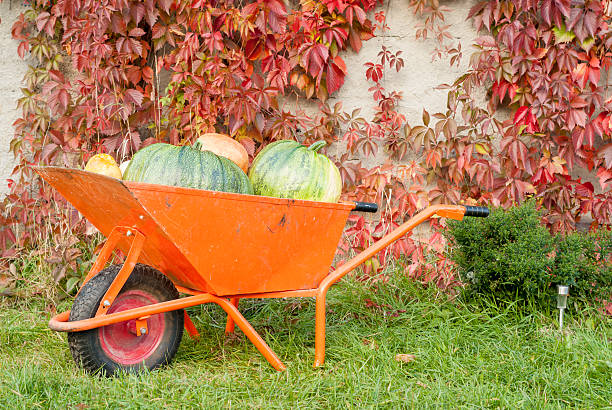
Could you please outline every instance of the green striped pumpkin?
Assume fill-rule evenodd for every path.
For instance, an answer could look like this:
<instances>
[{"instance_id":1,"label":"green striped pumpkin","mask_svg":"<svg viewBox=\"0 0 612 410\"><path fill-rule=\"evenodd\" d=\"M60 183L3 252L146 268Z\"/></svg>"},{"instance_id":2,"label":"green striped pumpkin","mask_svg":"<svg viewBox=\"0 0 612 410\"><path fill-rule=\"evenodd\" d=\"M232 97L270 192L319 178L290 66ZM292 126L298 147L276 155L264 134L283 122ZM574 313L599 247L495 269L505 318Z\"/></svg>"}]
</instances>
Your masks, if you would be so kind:
<instances>
[{"instance_id":1,"label":"green striped pumpkin","mask_svg":"<svg viewBox=\"0 0 612 410\"><path fill-rule=\"evenodd\" d=\"M200 151L197 147L185 146L178 146L162 143L157 143L146 147L134 154L123 176L123 180L217 191L253 194L253 188L246 174L233 162L223 157L218 156L209 151Z\"/></svg>"},{"instance_id":2,"label":"green striped pumpkin","mask_svg":"<svg viewBox=\"0 0 612 410\"><path fill-rule=\"evenodd\" d=\"M268 145L259 153L253 162L249 172L249 178L257 195L328 202L337 202L341 196L342 183L339 170L331 160L317 151L325 145L325 141L318 141L308 148L293 140L281 140Z\"/></svg>"}]
</instances>

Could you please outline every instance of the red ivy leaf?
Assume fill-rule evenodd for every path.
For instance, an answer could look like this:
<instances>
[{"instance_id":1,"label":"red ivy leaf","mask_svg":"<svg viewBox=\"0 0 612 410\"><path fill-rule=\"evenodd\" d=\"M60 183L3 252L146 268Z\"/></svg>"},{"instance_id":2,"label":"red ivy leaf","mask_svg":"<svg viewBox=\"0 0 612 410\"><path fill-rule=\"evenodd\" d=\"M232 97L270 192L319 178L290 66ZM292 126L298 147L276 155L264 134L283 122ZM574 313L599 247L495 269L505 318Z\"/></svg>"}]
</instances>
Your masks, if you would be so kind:
<instances>
[{"instance_id":1,"label":"red ivy leaf","mask_svg":"<svg viewBox=\"0 0 612 410\"><path fill-rule=\"evenodd\" d=\"M160 5L161 5L163 10L167 13L169 13L170 9L170 8L174 2L174 0L157 0Z\"/></svg>"},{"instance_id":2,"label":"red ivy leaf","mask_svg":"<svg viewBox=\"0 0 612 410\"><path fill-rule=\"evenodd\" d=\"M530 107L524 106L520 106L517 110L515 114L513 122L517 125L527 125L526 130L530 133L534 133L539 131L539 126L537 120L535 116L531 111Z\"/></svg>"},{"instance_id":3,"label":"red ivy leaf","mask_svg":"<svg viewBox=\"0 0 612 410\"><path fill-rule=\"evenodd\" d=\"M153 27L154 25L157 21L159 17L159 10L155 7L153 3L151 1L151 6L149 6L149 2L147 2L146 12L145 16L146 20L149 25L149 26Z\"/></svg>"},{"instance_id":4,"label":"red ivy leaf","mask_svg":"<svg viewBox=\"0 0 612 410\"><path fill-rule=\"evenodd\" d=\"M213 52L216 50L220 50L219 51L223 50L223 37L221 33L217 31L218 32L210 33L205 33L203 36L205 42L210 51Z\"/></svg>"},{"instance_id":5,"label":"red ivy leaf","mask_svg":"<svg viewBox=\"0 0 612 410\"><path fill-rule=\"evenodd\" d=\"M336 57L336 59L328 66L327 73L326 82L328 93L331 94L341 88L344 83L346 70L346 66L344 62L340 57Z\"/></svg>"},{"instance_id":6,"label":"red ivy leaf","mask_svg":"<svg viewBox=\"0 0 612 410\"><path fill-rule=\"evenodd\" d=\"M148 66L145 66L142 70L142 76L146 83L152 83L154 74L152 68Z\"/></svg>"},{"instance_id":7,"label":"red ivy leaf","mask_svg":"<svg viewBox=\"0 0 612 410\"><path fill-rule=\"evenodd\" d=\"M360 7L356 5L351 5L346 8L346 12L345 14L348 21L351 25L353 22L355 17L356 17L358 22L362 25L363 25L366 19L366 14L364 10Z\"/></svg>"},{"instance_id":8,"label":"red ivy leaf","mask_svg":"<svg viewBox=\"0 0 612 410\"><path fill-rule=\"evenodd\" d=\"M597 86L600 77L599 60L595 64L591 65L586 63L581 63L575 66L575 67L572 71L572 77L580 87L584 89L588 81Z\"/></svg>"},{"instance_id":9,"label":"red ivy leaf","mask_svg":"<svg viewBox=\"0 0 612 410\"><path fill-rule=\"evenodd\" d=\"M327 7L327 9L330 14L336 10L340 13L345 12L343 11L347 8L347 4L342 0L323 0L323 2Z\"/></svg>"},{"instance_id":10,"label":"red ivy leaf","mask_svg":"<svg viewBox=\"0 0 612 410\"><path fill-rule=\"evenodd\" d=\"M133 103L138 106L142 105L143 99L144 98L143 94L139 91L135 89L129 89L125 91L125 95L124 100L129 103L129 102Z\"/></svg>"},{"instance_id":11,"label":"red ivy leaf","mask_svg":"<svg viewBox=\"0 0 612 410\"><path fill-rule=\"evenodd\" d=\"M57 104L54 105L59 109L53 110L57 113L61 113L65 112L70 102L70 96L67 90L63 88L59 88L61 89L57 89L57 92L53 94L51 99L55 100L56 98ZM51 100L50 103L51 106Z\"/></svg>"},{"instance_id":12,"label":"red ivy leaf","mask_svg":"<svg viewBox=\"0 0 612 410\"><path fill-rule=\"evenodd\" d=\"M603 146L598 150L598 155L597 153L598 158L602 159L604 164L606 168L611 169L612 169L612 143L610 143Z\"/></svg>"},{"instance_id":13,"label":"red ivy leaf","mask_svg":"<svg viewBox=\"0 0 612 410\"><path fill-rule=\"evenodd\" d=\"M510 158L513 162L516 168L526 168L528 159L528 149L524 143L519 139L515 137L507 146L508 154Z\"/></svg>"},{"instance_id":14,"label":"red ivy leaf","mask_svg":"<svg viewBox=\"0 0 612 410\"><path fill-rule=\"evenodd\" d=\"M581 197L589 198L593 196L594 191L594 187L592 183L591 182L587 182L583 184L577 184L576 187L576 194Z\"/></svg>"},{"instance_id":15,"label":"red ivy leaf","mask_svg":"<svg viewBox=\"0 0 612 410\"><path fill-rule=\"evenodd\" d=\"M130 4L130 14L132 18L136 25L138 25L143 18L145 14L145 5L141 3L137 2ZM131 32L130 35L132 36Z\"/></svg>"},{"instance_id":16,"label":"red ivy leaf","mask_svg":"<svg viewBox=\"0 0 612 410\"><path fill-rule=\"evenodd\" d=\"M578 5L570 10L570 18L566 29L573 31L576 35L578 39L582 42L589 36L593 37L598 26L600 17L588 7L583 4L582 5Z\"/></svg>"},{"instance_id":17,"label":"red ivy leaf","mask_svg":"<svg viewBox=\"0 0 612 410\"><path fill-rule=\"evenodd\" d=\"M492 86L492 93L494 98L498 97L500 102L503 100L510 84L506 81L502 79L502 80L494 82Z\"/></svg>"},{"instance_id":18,"label":"red ivy leaf","mask_svg":"<svg viewBox=\"0 0 612 410\"><path fill-rule=\"evenodd\" d=\"M280 1L276 0L263 0L264 3L268 9L278 16L283 17L287 15L286 9L284 3Z\"/></svg>"},{"instance_id":19,"label":"red ivy leaf","mask_svg":"<svg viewBox=\"0 0 612 410\"><path fill-rule=\"evenodd\" d=\"M605 190L608 184L612 182L612 170L608 169L600 168L597 172L597 176L602 190Z\"/></svg>"},{"instance_id":20,"label":"red ivy leaf","mask_svg":"<svg viewBox=\"0 0 612 410\"><path fill-rule=\"evenodd\" d=\"M17 51L20 58L25 58L25 54L29 51L29 42L27 41L21 41L19 45Z\"/></svg>"},{"instance_id":21,"label":"red ivy leaf","mask_svg":"<svg viewBox=\"0 0 612 410\"><path fill-rule=\"evenodd\" d=\"M143 55L143 47L142 42L134 38L129 38L129 43L131 44L131 48L132 52L142 57ZM126 43L127 45L127 40Z\"/></svg>"},{"instance_id":22,"label":"red ivy leaf","mask_svg":"<svg viewBox=\"0 0 612 410\"><path fill-rule=\"evenodd\" d=\"M255 144L254 140L248 137L244 137L246 138L241 138L239 142L241 143L246 150L249 156L253 156L255 152Z\"/></svg>"},{"instance_id":23,"label":"red ivy leaf","mask_svg":"<svg viewBox=\"0 0 612 410\"><path fill-rule=\"evenodd\" d=\"M231 115L229 117L230 134L233 135L237 133L240 128L244 125L244 121L242 117L238 118L235 117L237 116Z\"/></svg>"},{"instance_id":24,"label":"red ivy leaf","mask_svg":"<svg viewBox=\"0 0 612 410\"><path fill-rule=\"evenodd\" d=\"M475 41L477 44L483 47L497 47L497 42L492 36L486 35L487 36L482 36L477 38Z\"/></svg>"},{"instance_id":25,"label":"red ivy leaf","mask_svg":"<svg viewBox=\"0 0 612 410\"><path fill-rule=\"evenodd\" d=\"M567 118L567 125L570 130L572 130L577 126L584 127L588 118L587 114L584 110L580 109L570 109L567 113L566 120ZM582 140L582 135L581 138Z\"/></svg>"},{"instance_id":26,"label":"red ivy leaf","mask_svg":"<svg viewBox=\"0 0 612 410\"><path fill-rule=\"evenodd\" d=\"M251 38L246 42L245 47L245 56L251 60L255 60L260 59L263 53L263 46L259 38Z\"/></svg>"},{"instance_id":27,"label":"red ivy leaf","mask_svg":"<svg viewBox=\"0 0 612 410\"><path fill-rule=\"evenodd\" d=\"M517 92L519 87L518 86L517 84L510 84L509 88L508 89L508 94L511 100L513 100L516 95Z\"/></svg>"},{"instance_id":28,"label":"red ivy leaf","mask_svg":"<svg viewBox=\"0 0 612 410\"><path fill-rule=\"evenodd\" d=\"M361 37L358 31L351 29L349 32L349 42L351 46L351 47L355 52L359 52L362 46L362 42Z\"/></svg>"},{"instance_id":29,"label":"red ivy leaf","mask_svg":"<svg viewBox=\"0 0 612 410\"><path fill-rule=\"evenodd\" d=\"M383 66L380 64L376 64L369 62L364 65L367 67L366 72L366 78L373 81L377 83L382 79L383 73Z\"/></svg>"},{"instance_id":30,"label":"red ivy leaf","mask_svg":"<svg viewBox=\"0 0 612 410\"><path fill-rule=\"evenodd\" d=\"M137 27L132 29L129 32L129 36L132 37L139 37L144 35L145 33L146 32L142 29Z\"/></svg>"},{"instance_id":31,"label":"red ivy leaf","mask_svg":"<svg viewBox=\"0 0 612 410\"><path fill-rule=\"evenodd\" d=\"M563 23L563 17L570 17L570 0L543 0L540 7L540 12L545 22L550 26L553 22L557 26L561 26Z\"/></svg>"},{"instance_id":32,"label":"red ivy leaf","mask_svg":"<svg viewBox=\"0 0 612 410\"><path fill-rule=\"evenodd\" d=\"M312 77L318 77L322 74L325 65L329 56L329 50L322 44L315 44L306 50L303 55L304 57L304 68L310 73Z\"/></svg>"},{"instance_id":33,"label":"red ivy leaf","mask_svg":"<svg viewBox=\"0 0 612 410\"><path fill-rule=\"evenodd\" d=\"M60 71L56 70L50 70L49 73L49 77L51 81L58 83L65 83L65 78L63 74Z\"/></svg>"},{"instance_id":34,"label":"red ivy leaf","mask_svg":"<svg viewBox=\"0 0 612 410\"><path fill-rule=\"evenodd\" d=\"M54 37L54 30L56 19L56 15L51 15L47 12L41 12L36 19L36 26L39 31L43 31L50 37Z\"/></svg>"}]
</instances>

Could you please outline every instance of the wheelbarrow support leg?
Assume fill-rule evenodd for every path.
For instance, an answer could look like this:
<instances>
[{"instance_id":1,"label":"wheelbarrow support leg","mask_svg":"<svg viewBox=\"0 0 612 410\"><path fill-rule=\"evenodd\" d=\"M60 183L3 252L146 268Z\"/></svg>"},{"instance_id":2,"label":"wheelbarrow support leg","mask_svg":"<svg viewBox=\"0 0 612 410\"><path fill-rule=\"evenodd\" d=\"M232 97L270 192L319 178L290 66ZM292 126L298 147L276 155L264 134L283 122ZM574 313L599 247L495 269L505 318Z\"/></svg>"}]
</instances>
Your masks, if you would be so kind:
<instances>
[{"instance_id":1,"label":"wheelbarrow support leg","mask_svg":"<svg viewBox=\"0 0 612 410\"><path fill-rule=\"evenodd\" d=\"M231 315L228 315L226 324L225 333L228 334L234 333L235 324L233 319L232 319ZM237 297L234 297L230 298L230 303L237 309L239 305L239 300L241 300Z\"/></svg>"},{"instance_id":2,"label":"wheelbarrow support leg","mask_svg":"<svg viewBox=\"0 0 612 410\"><path fill-rule=\"evenodd\" d=\"M281 371L287 369L284 365L259 334L254 329L250 324L240 313L234 305L226 299L220 298L215 298L214 303L216 303L224 309L228 315L232 317L233 320L260 352L275 369Z\"/></svg>"},{"instance_id":3,"label":"wheelbarrow support leg","mask_svg":"<svg viewBox=\"0 0 612 410\"><path fill-rule=\"evenodd\" d=\"M192 320L191 319L186 310L184 310L184 326L188 333L191 338L195 340L199 339L200 335Z\"/></svg>"},{"instance_id":4,"label":"wheelbarrow support leg","mask_svg":"<svg viewBox=\"0 0 612 410\"><path fill-rule=\"evenodd\" d=\"M326 318L326 291L322 292L319 292L316 297L316 307L315 330L315 360L314 367L318 367L324 365L325 355L325 340Z\"/></svg>"}]
</instances>

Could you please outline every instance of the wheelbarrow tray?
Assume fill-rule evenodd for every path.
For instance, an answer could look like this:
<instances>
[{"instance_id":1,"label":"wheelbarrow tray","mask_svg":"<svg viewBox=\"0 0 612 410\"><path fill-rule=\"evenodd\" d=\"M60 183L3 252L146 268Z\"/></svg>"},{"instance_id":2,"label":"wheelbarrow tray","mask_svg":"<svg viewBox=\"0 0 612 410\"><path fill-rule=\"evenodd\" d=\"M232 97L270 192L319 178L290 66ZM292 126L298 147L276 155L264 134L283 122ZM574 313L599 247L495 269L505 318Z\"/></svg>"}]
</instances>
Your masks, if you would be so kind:
<instances>
[{"instance_id":1,"label":"wheelbarrow tray","mask_svg":"<svg viewBox=\"0 0 612 410\"><path fill-rule=\"evenodd\" d=\"M218 296L315 289L327 275L349 213L354 207L355 203L331 203L275 198L123 181L82 170L52 167L39 167L37 172L59 192L100 231L107 237L115 226L132 226L146 237L140 258L142 262L163 271L176 285ZM116 246L127 254L131 242L123 237Z\"/></svg>"}]
</instances>

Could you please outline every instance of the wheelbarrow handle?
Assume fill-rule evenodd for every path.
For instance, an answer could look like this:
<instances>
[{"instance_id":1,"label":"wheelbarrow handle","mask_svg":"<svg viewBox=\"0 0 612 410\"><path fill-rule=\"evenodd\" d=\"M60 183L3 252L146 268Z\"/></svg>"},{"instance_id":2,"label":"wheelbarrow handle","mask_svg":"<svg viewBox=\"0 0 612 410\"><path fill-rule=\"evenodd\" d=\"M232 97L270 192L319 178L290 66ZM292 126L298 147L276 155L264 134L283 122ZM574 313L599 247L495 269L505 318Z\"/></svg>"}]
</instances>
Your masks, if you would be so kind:
<instances>
[{"instance_id":1,"label":"wheelbarrow handle","mask_svg":"<svg viewBox=\"0 0 612 410\"><path fill-rule=\"evenodd\" d=\"M321 294L325 293L330 286L359 265L369 259L377 253L399 239L415 227L435 215L439 217L462 220L464 216L472 216L485 217L490 213L487 207L481 207L457 205L432 205L421 211L405 222L388 233L376 242L351 259L340 266L323 280L318 288Z\"/></svg>"},{"instance_id":2,"label":"wheelbarrow handle","mask_svg":"<svg viewBox=\"0 0 612 410\"><path fill-rule=\"evenodd\" d=\"M489 210L487 207L473 206L465 206L466 210L464 216L481 217L488 217L489 215Z\"/></svg>"},{"instance_id":3,"label":"wheelbarrow handle","mask_svg":"<svg viewBox=\"0 0 612 410\"><path fill-rule=\"evenodd\" d=\"M378 205L375 203L359 202L355 202L355 207L352 209L353 211L362 212L376 213L378 210Z\"/></svg>"}]
</instances>

